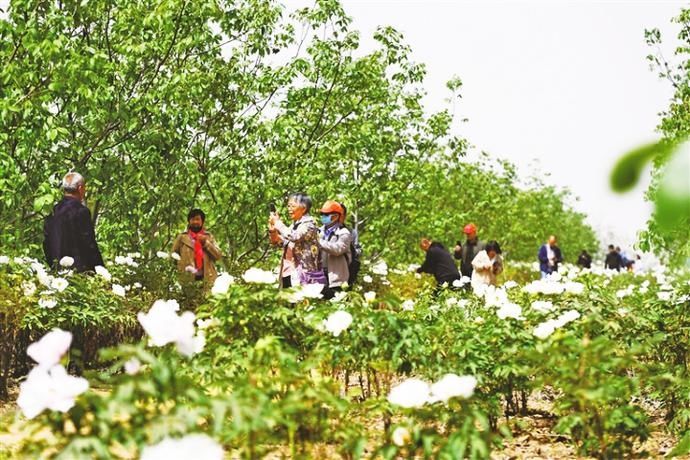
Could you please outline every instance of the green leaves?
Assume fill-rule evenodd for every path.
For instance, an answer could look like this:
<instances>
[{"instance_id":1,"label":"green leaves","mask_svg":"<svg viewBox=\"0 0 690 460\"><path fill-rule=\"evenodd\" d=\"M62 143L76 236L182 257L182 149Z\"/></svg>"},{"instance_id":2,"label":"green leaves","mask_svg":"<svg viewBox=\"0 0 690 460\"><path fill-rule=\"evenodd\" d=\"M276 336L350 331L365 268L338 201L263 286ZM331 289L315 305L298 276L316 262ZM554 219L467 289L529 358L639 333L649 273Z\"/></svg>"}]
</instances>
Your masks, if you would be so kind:
<instances>
[{"instance_id":1,"label":"green leaves","mask_svg":"<svg viewBox=\"0 0 690 460\"><path fill-rule=\"evenodd\" d=\"M625 192L633 188L637 183L644 169L654 158L665 154L672 148L672 144L665 142L655 142L637 148L625 154L618 160L611 173L610 180L611 188L615 191L621 193Z\"/></svg>"}]
</instances>

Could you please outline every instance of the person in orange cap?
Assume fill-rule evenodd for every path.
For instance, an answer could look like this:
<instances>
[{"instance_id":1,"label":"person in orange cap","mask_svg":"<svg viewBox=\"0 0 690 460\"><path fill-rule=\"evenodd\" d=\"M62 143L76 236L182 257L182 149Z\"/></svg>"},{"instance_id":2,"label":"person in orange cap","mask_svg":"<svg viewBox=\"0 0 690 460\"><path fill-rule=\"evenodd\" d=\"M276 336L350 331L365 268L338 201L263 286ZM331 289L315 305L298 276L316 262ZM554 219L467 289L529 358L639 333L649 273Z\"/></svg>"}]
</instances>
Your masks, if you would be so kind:
<instances>
[{"instance_id":1,"label":"person in orange cap","mask_svg":"<svg viewBox=\"0 0 690 460\"><path fill-rule=\"evenodd\" d=\"M318 243L321 250L322 262L328 283L324 289L323 294L325 299L333 298L336 292L342 290L343 285L347 283L350 276L349 269L349 262L351 258L351 247L352 237L350 231L342 224L345 212L341 204L332 200L328 200L323 205L320 211L322 227L320 229L320 238Z\"/></svg>"},{"instance_id":2,"label":"person in orange cap","mask_svg":"<svg viewBox=\"0 0 690 460\"><path fill-rule=\"evenodd\" d=\"M458 240L454 250L454 255L455 259L461 260L460 273L461 271L462 276L472 277L473 269L472 262L479 252L485 249L485 243L479 240L477 234L477 226L473 223L469 223L463 228L463 232L466 236L466 241L464 245Z\"/></svg>"}]
</instances>

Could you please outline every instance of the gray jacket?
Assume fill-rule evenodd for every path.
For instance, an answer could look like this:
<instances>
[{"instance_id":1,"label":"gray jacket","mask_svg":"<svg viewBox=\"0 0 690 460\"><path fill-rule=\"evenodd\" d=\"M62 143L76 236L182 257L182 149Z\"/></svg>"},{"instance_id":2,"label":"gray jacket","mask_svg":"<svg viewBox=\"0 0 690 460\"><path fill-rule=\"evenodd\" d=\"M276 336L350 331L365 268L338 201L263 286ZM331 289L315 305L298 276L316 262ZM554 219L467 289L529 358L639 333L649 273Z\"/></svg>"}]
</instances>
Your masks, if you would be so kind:
<instances>
[{"instance_id":1,"label":"gray jacket","mask_svg":"<svg viewBox=\"0 0 690 460\"><path fill-rule=\"evenodd\" d=\"M319 245L321 249L322 259L324 268L327 273L330 287L337 287L347 282L349 278L349 261L351 257L350 248L352 235L347 228L340 226L326 238L325 226L320 228L320 234Z\"/></svg>"}]
</instances>

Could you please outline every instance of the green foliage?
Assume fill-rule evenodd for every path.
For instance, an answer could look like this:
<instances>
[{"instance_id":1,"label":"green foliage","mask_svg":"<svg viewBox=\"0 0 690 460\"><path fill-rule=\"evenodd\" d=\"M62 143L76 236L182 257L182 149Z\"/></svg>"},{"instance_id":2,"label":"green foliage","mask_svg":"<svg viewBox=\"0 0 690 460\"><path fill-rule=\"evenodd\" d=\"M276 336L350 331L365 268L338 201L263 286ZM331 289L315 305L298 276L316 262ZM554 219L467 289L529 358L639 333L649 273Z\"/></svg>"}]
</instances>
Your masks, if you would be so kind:
<instances>
[{"instance_id":1,"label":"green foliage","mask_svg":"<svg viewBox=\"0 0 690 460\"><path fill-rule=\"evenodd\" d=\"M678 44L675 48L675 57L677 62L668 61L659 50L663 39L658 29L645 30L645 35L648 45L656 49L647 57L652 66L658 71L659 77L668 81L674 87L674 95L667 110L662 113L662 118L658 128L664 138L663 147L654 158L653 180L647 192L647 198L656 204L656 209L647 229L642 235L642 249L652 249L658 253L662 253L675 263L686 263L690 255L690 236L688 232L690 217L690 164L688 158L687 146L680 143L687 140L690 133L690 119L688 107L688 96L690 88L690 76L688 62L690 36L688 27L690 23L690 10L683 8L680 13L673 21L679 24ZM680 144L680 148L670 149L665 146L673 147Z\"/></svg>"},{"instance_id":2,"label":"green foliage","mask_svg":"<svg viewBox=\"0 0 690 460\"><path fill-rule=\"evenodd\" d=\"M12 0L9 21L0 21L0 141L0 222L0 245L38 257L42 221L59 194L56 188L63 173L74 167L88 179L88 200L103 252L111 256L133 247L148 256L170 245L177 231L184 229L186 211L194 205L205 209L209 217L208 226L226 253L226 266L248 267L266 259L270 252L265 233L267 202L281 203L289 191L309 191L317 204L333 197L344 201L351 211L351 225L357 226L368 254L410 263L417 258L416 242L423 233L453 244L467 220L477 221L484 237L497 238L514 258L531 258L547 233L558 233L572 258L583 247L596 248L595 237L582 217L563 204L567 197L559 191L536 184L527 190L518 189L512 165L505 163L496 168L465 162L467 141L450 134L452 118L447 109L427 115L422 104L425 66L414 62L400 32L382 27L373 35L377 45L369 54L360 53L358 36L338 1L322 1L291 14L274 0L188 3L184 0L166 0L152 10L149 2L138 0L45 3L34 0ZM462 87L458 78L448 84L455 96ZM530 208L524 219L512 219Z\"/></svg>"}]
</instances>

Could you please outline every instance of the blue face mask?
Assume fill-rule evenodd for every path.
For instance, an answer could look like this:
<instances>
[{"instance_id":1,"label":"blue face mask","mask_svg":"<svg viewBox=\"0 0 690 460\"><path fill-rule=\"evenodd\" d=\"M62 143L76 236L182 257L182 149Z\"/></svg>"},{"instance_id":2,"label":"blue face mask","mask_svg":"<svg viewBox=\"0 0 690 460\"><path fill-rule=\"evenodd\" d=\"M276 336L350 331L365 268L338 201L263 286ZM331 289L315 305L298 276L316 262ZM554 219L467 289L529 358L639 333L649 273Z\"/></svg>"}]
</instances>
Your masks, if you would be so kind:
<instances>
[{"instance_id":1,"label":"blue face mask","mask_svg":"<svg viewBox=\"0 0 690 460\"><path fill-rule=\"evenodd\" d=\"M332 223L334 215L322 215L321 217L321 221L323 225L328 225Z\"/></svg>"}]
</instances>

